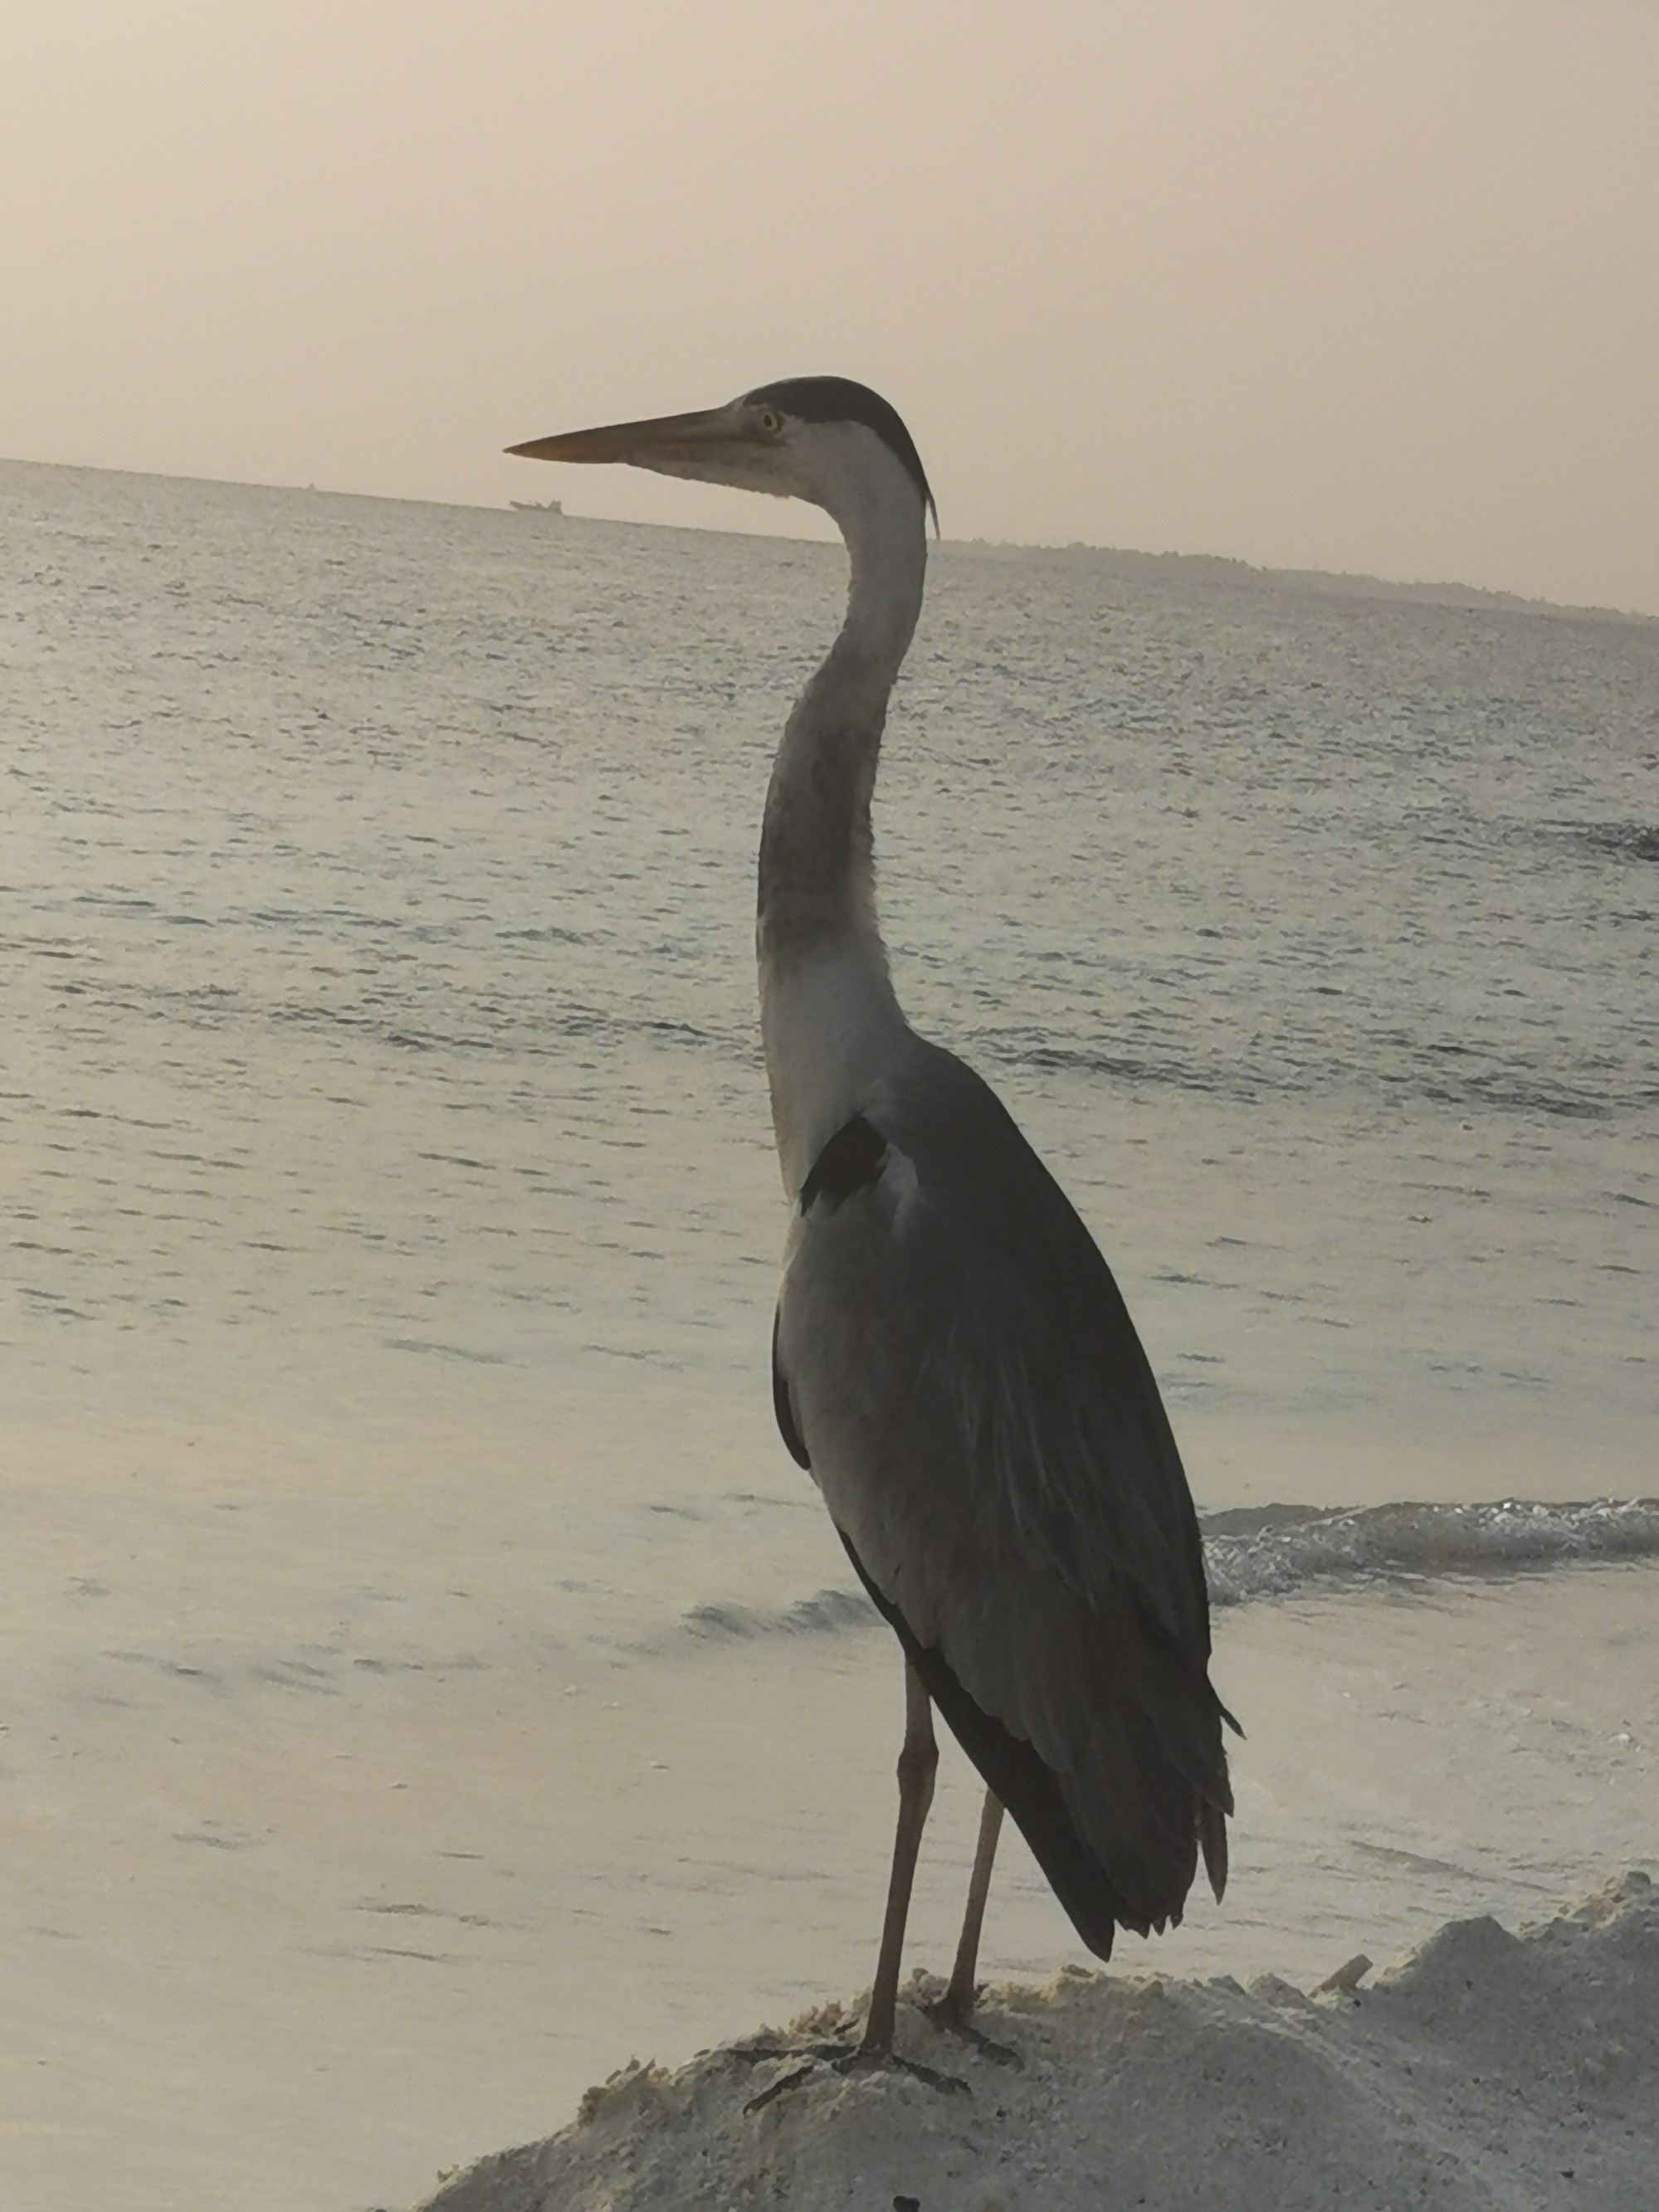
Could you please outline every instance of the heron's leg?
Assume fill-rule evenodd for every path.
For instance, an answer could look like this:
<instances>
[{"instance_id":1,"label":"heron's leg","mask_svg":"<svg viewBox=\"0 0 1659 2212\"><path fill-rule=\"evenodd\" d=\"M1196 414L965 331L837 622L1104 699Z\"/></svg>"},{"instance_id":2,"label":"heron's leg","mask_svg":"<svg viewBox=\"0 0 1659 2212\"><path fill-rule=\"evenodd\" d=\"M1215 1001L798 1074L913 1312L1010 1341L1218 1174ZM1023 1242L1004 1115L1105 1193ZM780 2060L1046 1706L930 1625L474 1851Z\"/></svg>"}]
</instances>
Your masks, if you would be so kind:
<instances>
[{"instance_id":1,"label":"heron's leg","mask_svg":"<svg viewBox=\"0 0 1659 2212\"><path fill-rule=\"evenodd\" d=\"M975 2002L977 1956L1004 1808L995 1794L988 1789L985 1798L961 1934L951 1975L939 2009L951 2019L964 2022Z\"/></svg>"},{"instance_id":2,"label":"heron's leg","mask_svg":"<svg viewBox=\"0 0 1659 2212\"><path fill-rule=\"evenodd\" d=\"M868 2054L886 2053L892 2045L904 1931L921 1835L933 1796L938 1758L929 1695L917 1674L906 1662L906 1730L897 1764L899 1805L887 1905L870 2008L860 2051Z\"/></svg>"},{"instance_id":3,"label":"heron's leg","mask_svg":"<svg viewBox=\"0 0 1659 2212\"><path fill-rule=\"evenodd\" d=\"M855 2051L808 2050L805 2062L772 2081L744 2106L745 2112L755 2112L812 2076L815 2060L826 2057L842 2074L871 2068L896 2067L943 2092L969 2094L967 2082L892 2052L897 1990L908 1910L922 1832L932 1800L938 1757L929 1696L919 1676L906 1662L906 1730L897 1765L899 1808L888 1898L877 1969L863 2039ZM784 2055L771 2048L741 2054L757 2057ZM982 2042L973 2028L961 2030L969 2039Z\"/></svg>"}]
</instances>

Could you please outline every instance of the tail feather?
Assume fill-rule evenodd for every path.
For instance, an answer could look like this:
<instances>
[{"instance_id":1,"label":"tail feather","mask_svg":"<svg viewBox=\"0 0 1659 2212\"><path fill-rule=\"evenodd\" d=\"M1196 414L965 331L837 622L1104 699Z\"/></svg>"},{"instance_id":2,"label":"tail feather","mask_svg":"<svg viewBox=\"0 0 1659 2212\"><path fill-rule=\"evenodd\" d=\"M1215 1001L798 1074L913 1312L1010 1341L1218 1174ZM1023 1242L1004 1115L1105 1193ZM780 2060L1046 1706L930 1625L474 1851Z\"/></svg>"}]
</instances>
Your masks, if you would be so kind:
<instances>
[{"instance_id":1,"label":"tail feather","mask_svg":"<svg viewBox=\"0 0 1659 2212\"><path fill-rule=\"evenodd\" d=\"M1199 1835L1206 1870L1215 1899L1218 1904L1224 1897L1228 1873L1228 1844L1225 1814L1220 1807L1206 1803L1200 1807L1199 1820Z\"/></svg>"},{"instance_id":2,"label":"tail feather","mask_svg":"<svg viewBox=\"0 0 1659 2212\"><path fill-rule=\"evenodd\" d=\"M1133 1693L1099 1715L1109 1749L1102 1775L1067 1776L976 1701L938 1644L922 1646L902 1613L875 1585L848 1542L852 1564L957 1739L1021 1831L1081 1941L1099 1958L1109 1958L1119 1926L1144 1936L1178 1923L1201 1855L1212 1887L1219 1899L1227 1876L1226 1818L1232 1806L1219 1740L1220 1710L1206 1684L1177 1683L1153 1659L1149 1702Z\"/></svg>"}]
</instances>

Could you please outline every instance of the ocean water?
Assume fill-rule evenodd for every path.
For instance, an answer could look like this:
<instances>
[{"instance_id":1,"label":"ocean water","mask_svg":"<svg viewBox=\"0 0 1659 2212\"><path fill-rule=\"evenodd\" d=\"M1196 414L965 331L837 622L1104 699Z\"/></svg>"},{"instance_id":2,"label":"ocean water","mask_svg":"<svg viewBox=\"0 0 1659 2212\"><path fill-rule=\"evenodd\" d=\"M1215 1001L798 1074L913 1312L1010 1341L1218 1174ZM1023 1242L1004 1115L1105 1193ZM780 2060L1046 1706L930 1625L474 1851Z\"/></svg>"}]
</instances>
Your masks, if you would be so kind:
<instances>
[{"instance_id":1,"label":"ocean water","mask_svg":"<svg viewBox=\"0 0 1659 2212\"><path fill-rule=\"evenodd\" d=\"M781 1218L757 1044L750 950L752 846L770 747L792 696L838 619L838 548L16 465L0 470L0 607L4 609L3 1140L12 1182L3 1351L15 1419L412 1418L432 1404L500 1416L760 1389ZM1067 1182L1124 1281L1206 1504L1627 1492L1650 1484L1659 1392L1659 623L1327 592L1220 567L943 546L895 709L878 806L884 921L911 1015L996 1082Z\"/></svg>"},{"instance_id":2,"label":"ocean water","mask_svg":"<svg viewBox=\"0 0 1659 2212\"><path fill-rule=\"evenodd\" d=\"M631 2047L674 2055L868 1972L898 1717L895 1670L815 1498L773 1431L766 1356L782 1212L758 1054L751 956L753 843L775 732L838 619L844 561L832 546L0 464L1 1492L8 1595L0 1819L20 1895L0 2164L18 2202L276 2206L415 2185L440 2155L540 2130ZM1315 1970L1460 1910L1536 1908L1653 1849L1659 1152L1659 623L1260 576L1222 564L944 545L891 720L877 811L884 925L911 1016L993 1079L1064 1180L1112 1260L1161 1379L1208 1526L1221 1687L1244 1718L1232 1888L1167 1964ZM1047 1972L1072 1942L1014 1844L987 1936L994 1971ZM928 1842L919 1940L941 1955L972 1831L970 1787L947 1778Z\"/></svg>"}]
</instances>

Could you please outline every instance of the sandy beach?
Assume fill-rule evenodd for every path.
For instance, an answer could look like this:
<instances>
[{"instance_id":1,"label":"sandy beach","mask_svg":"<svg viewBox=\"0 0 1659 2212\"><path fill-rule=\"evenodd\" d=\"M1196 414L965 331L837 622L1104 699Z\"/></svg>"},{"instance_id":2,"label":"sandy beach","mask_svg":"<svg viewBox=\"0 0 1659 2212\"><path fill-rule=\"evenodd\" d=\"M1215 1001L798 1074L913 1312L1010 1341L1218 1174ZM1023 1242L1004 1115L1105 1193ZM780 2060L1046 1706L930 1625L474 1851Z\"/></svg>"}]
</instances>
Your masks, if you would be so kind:
<instances>
[{"instance_id":1,"label":"sandy beach","mask_svg":"<svg viewBox=\"0 0 1659 2212\"><path fill-rule=\"evenodd\" d=\"M1519 1938L1488 1917L1451 1924L1369 1986L1352 1986L1367 1962L1358 1958L1312 1996L1277 1978L1200 1983L1079 1972L989 1991L980 2017L997 2055L972 2051L906 2006L900 2048L937 2069L932 2081L895 2070L840 2072L835 2060L799 2056L802 2041L856 2033L856 2014L833 2008L795 2023L793 2031L707 2053L676 2075L632 2066L591 2094L576 2124L548 2142L488 2160L439 2189L426 2212L731 2212L769 2205L818 2212L891 2204L897 2212L1097 2212L1107 2206L1182 2208L1182 2212L1305 2212L1334 2205L1450 2212L1593 2206L1600 2212L1651 2212L1659 2170L1659 1891L1635 1874Z\"/></svg>"}]
</instances>

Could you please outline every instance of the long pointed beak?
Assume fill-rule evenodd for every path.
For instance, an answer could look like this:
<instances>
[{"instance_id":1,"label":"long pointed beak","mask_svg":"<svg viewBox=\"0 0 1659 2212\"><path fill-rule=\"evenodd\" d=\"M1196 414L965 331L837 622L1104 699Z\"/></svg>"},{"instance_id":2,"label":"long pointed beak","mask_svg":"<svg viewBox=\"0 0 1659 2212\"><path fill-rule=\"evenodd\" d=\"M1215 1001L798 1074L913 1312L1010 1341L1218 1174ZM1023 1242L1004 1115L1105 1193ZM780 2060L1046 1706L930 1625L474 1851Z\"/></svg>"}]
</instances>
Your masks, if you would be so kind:
<instances>
[{"instance_id":1,"label":"long pointed beak","mask_svg":"<svg viewBox=\"0 0 1659 2212\"><path fill-rule=\"evenodd\" d=\"M505 451L515 456L570 463L618 463L658 468L678 461L695 462L733 442L735 433L730 409L716 409L556 434L508 447Z\"/></svg>"}]
</instances>

